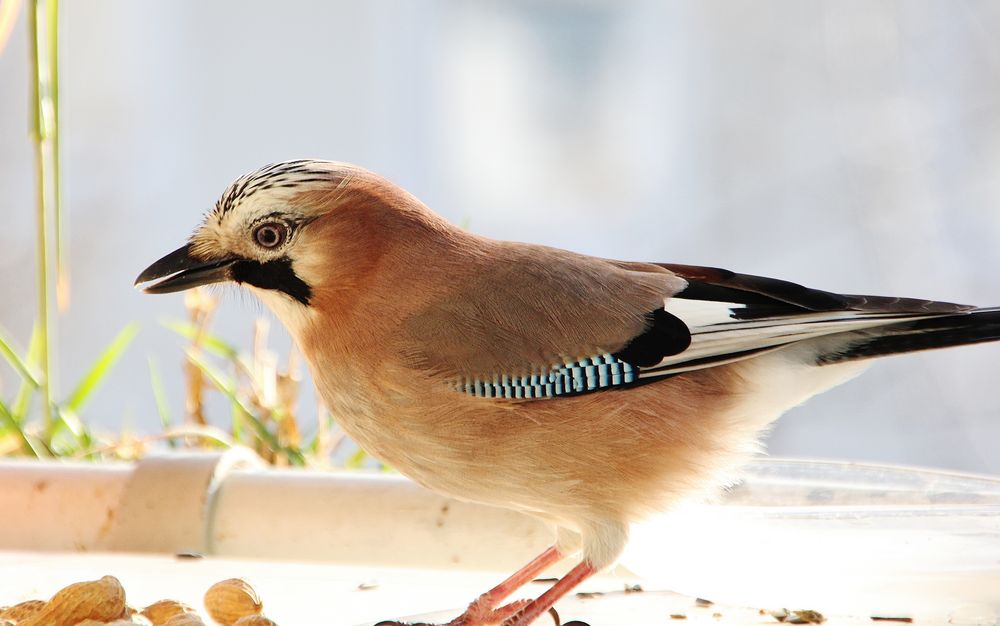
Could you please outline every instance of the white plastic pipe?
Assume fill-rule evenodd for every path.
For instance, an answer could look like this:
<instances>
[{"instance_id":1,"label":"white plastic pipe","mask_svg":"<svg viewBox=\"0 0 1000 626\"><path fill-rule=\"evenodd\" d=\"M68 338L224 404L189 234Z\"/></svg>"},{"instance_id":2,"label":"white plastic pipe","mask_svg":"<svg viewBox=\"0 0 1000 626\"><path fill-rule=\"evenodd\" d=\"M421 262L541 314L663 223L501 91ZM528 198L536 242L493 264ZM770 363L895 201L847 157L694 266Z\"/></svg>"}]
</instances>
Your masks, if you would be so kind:
<instances>
[{"instance_id":1,"label":"white plastic pipe","mask_svg":"<svg viewBox=\"0 0 1000 626\"><path fill-rule=\"evenodd\" d=\"M539 521L512 511L457 501L430 492L401 477L353 473L337 475L266 470L234 473L218 492L211 530L213 554L274 558L323 558L349 563L435 568L508 569L521 566L552 542L552 532Z\"/></svg>"},{"instance_id":2,"label":"white plastic pipe","mask_svg":"<svg viewBox=\"0 0 1000 626\"><path fill-rule=\"evenodd\" d=\"M2 461L0 465L0 548L28 550L93 550L111 528L125 487L132 470L132 465L122 464L64 463L29 461Z\"/></svg>"},{"instance_id":3,"label":"white plastic pipe","mask_svg":"<svg viewBox=\"0 0 1000 626\"><path fill-rule=\"evenodd\" d=\"M222 556L334 561L372 565L482 569L513 568L526 562L552 542L551 530L533 518L502 509L456 501L430 492L401 477L357 472L312 472L261 468L258 460L234 450L223 455L187 453L148 457L137 464L101 464L10 461L0 463L0 549L57 550L102 550L169 553L192 552Z\"/></svg>"}]
</instances>

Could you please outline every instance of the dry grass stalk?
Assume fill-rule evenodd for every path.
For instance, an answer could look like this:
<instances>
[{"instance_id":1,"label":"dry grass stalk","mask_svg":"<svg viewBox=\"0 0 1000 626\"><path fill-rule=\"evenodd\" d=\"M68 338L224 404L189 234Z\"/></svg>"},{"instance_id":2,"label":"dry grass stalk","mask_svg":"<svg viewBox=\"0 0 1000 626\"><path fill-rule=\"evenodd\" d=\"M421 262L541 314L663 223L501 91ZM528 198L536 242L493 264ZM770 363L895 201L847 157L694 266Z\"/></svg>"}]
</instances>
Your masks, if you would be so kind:
<instances>
[{"instance_id":1,"label":"dry grass stalk","mask_svg":"<svg viewBox=\"0 0 1000 626\"><path fill-rule=\"evenodd\" d=\"M185 292L184 301L189 317L189 321L196 331L191 343L191 348L196 354L200 354L203 341L210 322L218 304L218 299L200 287ZM204 413L204 399L205 381L203 371L186 358L183 365L185 376L185 410L190 422L200 425L207 425Z\"/></svg>"}]
</instances>

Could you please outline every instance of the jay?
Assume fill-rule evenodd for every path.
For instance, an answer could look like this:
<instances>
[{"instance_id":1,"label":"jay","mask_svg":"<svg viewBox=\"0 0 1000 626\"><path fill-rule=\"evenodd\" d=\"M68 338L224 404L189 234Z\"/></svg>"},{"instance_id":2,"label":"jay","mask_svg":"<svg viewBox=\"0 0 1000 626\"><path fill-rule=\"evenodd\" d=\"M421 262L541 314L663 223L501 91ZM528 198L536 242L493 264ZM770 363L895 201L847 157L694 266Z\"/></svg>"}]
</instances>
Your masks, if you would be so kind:
<instances>
[{"instance_id":1,"label":"jay","mask_svg":"<svg viewBox=\"0 0 1000 626\"><path fill-rule=\"evenodd\" d=\"M241 284L258 296L282 321L305 356L322 401L360 446L418 483L452 497L519 510L551 522L557 530L554 546L468 606L450 625L529 624L584 579L614 563L628 541L629 523L694 493L731 481L740 464L757 449L759 436L784 411L858 374L873 357L1000 339L1000 310L916 299L835 294L788 282L707 267L601 259L550 247L489 239L453 226L400 187L362 168L338 162L299 160L269 165L235 180L184 246L149 266L136 280L149 293L167 293L225 280ZM558 560L579 553L580 562L536 599L505 602L514 592Z\"/></svg>"}]
</instances>

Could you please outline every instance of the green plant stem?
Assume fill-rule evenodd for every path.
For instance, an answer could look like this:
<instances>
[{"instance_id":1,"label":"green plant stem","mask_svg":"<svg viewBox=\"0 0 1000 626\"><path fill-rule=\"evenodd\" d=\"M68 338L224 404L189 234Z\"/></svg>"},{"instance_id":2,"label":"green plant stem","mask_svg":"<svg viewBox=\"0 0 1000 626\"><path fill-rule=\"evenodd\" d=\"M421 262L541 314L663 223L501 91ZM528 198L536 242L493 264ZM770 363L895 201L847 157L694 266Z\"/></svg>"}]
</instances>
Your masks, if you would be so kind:
<instances>
[{"instance_id":1,"label":"green plant stem","mask_svg":"<svg viewBox=\"0 0 1000 626\"><path fill-rule=\"evenodd\" d=\"M49 210L46 191L47 172L45 154L45 149L50 130L44 110L43 94L47 77L40 61L40 36L38 15L40 8L40 0L36 0L29 5L28 12L31 70L32 121L31 132L35 151L35 177L37 236L38 323L41 329L39 337L39 367L41 371L40 390L42 402L43 439L48 444L55 427L52 410L52 391L51 364L50 321L51 305L49 294L50 263L48 242L49 238L48 217Z\"/></svg>"},{"instance_id":2,"label":"green plant stem","mask_svg":"<svg viewBox=\"0 0 1000 626\"><path fill-rule=\"evenodd\" d=\"M69 280L65 246L65 223L62 203L60 134L59 77L59 0L46 0L48 59L48 92L50 124L48 126L48 137L51 148L50 157L51 163L53 232L55 261L55 285L56 303L58 310L65 311L69 303Z\"/></svg>"}]
</instances>

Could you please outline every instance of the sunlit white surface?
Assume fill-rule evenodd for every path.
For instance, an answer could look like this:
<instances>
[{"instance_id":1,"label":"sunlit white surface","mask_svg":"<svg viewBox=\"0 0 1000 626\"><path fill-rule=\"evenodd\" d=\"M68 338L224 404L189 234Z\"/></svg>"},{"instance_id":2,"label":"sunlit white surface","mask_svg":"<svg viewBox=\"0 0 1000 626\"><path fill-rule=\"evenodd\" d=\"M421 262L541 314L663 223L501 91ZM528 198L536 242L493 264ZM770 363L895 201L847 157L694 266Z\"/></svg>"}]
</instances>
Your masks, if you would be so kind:
<instances>
[{"instance_id":1,"label":"sunlit white surface","mask_svg":"<svg viewBox=\"0 0 1000 626\"><path fill-rule=\"evenodd\" d=\"M683 506L670 515L637 526L622 562L657 588L666 588L744 606L816 606L851 615L906 615L941 620L963 605L983 605L1000 614L1000 478L941 473L915 469L781 460L757 463L744 485L736 489L725 506Z\"/></svg>"}]
</instances>

